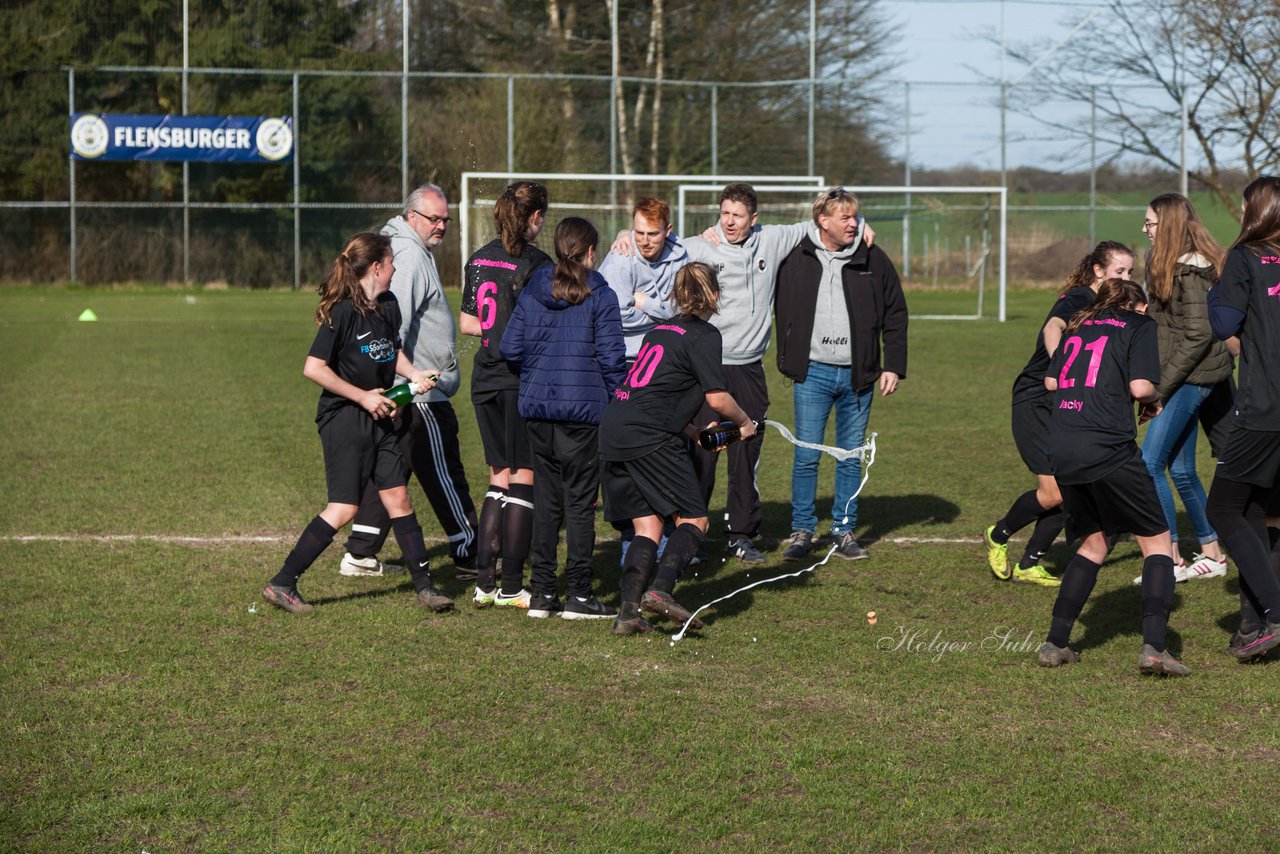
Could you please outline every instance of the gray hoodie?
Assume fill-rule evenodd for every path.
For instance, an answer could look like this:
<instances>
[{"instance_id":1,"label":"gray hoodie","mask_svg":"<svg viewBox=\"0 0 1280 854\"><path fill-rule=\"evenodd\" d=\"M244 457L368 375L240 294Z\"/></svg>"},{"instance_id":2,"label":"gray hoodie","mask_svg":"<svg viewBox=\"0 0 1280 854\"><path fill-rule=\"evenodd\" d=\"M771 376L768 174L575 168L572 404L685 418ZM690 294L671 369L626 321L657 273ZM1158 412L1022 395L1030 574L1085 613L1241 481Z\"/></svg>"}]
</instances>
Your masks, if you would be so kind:
<instances>
[{"instance_id":1,"label":"gray hoodie","mask_svg":"<svg viewBox=\"0 0 1280 854\"><path fill-rule=\"evenodd\" d=\"M852 352L850 322L843 286L842 268L862 242L862 232L860 228L851 245L835 252L826 248L820 230L816 224L811 223L809 235L815 246L817 258L822 266L822 277L818 289L813 331L811 336L809 357L810 361L840 366L851 366Z\"/></svg>"},{"instance_id":2,"label":"gray hoodie","mask_svg":"<svg viewBox=\"0 0 1280 854\"><path fill-rule=\"evenodd\" d=\"M399 303L402 319L400 333L405 354L416 367L425 371L442 371L437 385L430 391L415 398L415 402L444 402L456 392L460 384L460 375L456 355L456 327L452 311L445 297L434 256L402 216L396 216L381 229L381 233L391 239L395 269L390 288Z\"/></svg>"},{"instance_id":3,"label":"gray hoodie","mask_svg":"<svg viewBox=\"0 0 1280 854\"><path fill-rule=\"evenodd\" d=\"M698 237L687 237L684 241L689 261L707 263L717 270L721 293L718 313L709 319L721 332L723 344L722 362L726 365L745 365L760 361L768 348L772 327L772 309L778 268L785 257L799 243L812 223L807 221L793 224L754 226L742 244L729 244L718 222L715 228L721 242L718 246Z\"/></svg>"},{"instance_id":4,"label":"gray hoodie","mask_svg":"<svg viewBox=\"0 0 1280 854\"><path fill-rule=\"evenodd\" d=\"M616 294L620 305L627 359L633 359L637 354L644 336L660 322L678 314L678 308L671 296L676 272L688 262L688 254L678 235L670 234L665 241L659 260L650 262L636 251L629 256L610 253L605 257L598 270ZM634 296L638 292L646 297L645 307L641 309L636 307ZM634 248L635 242L633 232L630 237Z\"/></svg>"}]
</instances>

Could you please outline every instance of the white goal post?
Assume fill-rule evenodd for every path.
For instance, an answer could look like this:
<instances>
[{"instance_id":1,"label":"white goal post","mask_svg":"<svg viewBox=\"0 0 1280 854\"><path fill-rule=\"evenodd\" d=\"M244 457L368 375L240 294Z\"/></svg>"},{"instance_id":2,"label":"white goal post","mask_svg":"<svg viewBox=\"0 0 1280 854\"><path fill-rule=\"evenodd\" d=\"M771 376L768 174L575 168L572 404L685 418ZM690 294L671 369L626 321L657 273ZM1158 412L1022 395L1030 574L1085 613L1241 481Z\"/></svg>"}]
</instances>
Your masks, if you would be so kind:
<instances>
[{"instance_id":1,"label":"white goal post","mask_svg":"<svg viewBox=\"0 0 1280 854\"><path fill-rule=\"evenodd\" d=\"M742 182L771 189L776 186L803 187L809 194L826 185L824 176L800 175L773 175L705 174L695 175L534 172L469 171L461 174L459 206L461 259L464 263L463 282L465 286L465 260L483 243L474 236L481 230L473 226L473 209L480 205L488 206L483 215L491 224L491 207L498 194L487 195L476 192L477 185L502 181L502 188L513 181L526 180L548 183L575 182L584 189L597 191L586 195L599 196L599 200L592 202L577 201L567 204L558 197L555 186L548 187L552 209L566 207L586 211L625 211L629 222L630 210L636 199L618 199L619 189L627 184L664 185L674 187L692 182L697 184L714 183L718 192L727 183ZM611 238L610 234L605 241L606 247Z\"/></svg>"},{"instance_id":2,"label":"white goal post","mask_svg":"<svg viewBox=\"0 0 1280 854\"><path fill-rule=\"evenodd\" d=\"M984 196L990 202L993 195L998 201L998 236L994 253L998 262L998 322L1006 321L1007 257L1007 188L1002 186L943 186L840 185L860 198L863 213L880 234L876 244L887 247L890 229L900 220L902 228L901 243L903 258L911 244L910 229L912 216L922 217L937 216L950 212L989 213L988 205L960 204L947 205L938 198L945 196ZM984 315L985 281L993 249L990 229L983 229L975 261L966 250L967 279L977 281L977 307L973 314L935 315L911 315L920 319L981 319ZM803 209L797 218L806 219L816 190L812 184L798 182L793 185L771 184L762 186L761 210L776 203L780 195L794 197L789 203ZM715 194L722 190L723 184L701 182L678 185L675 224L680 236L688 235L689 194ZM876 197L885 195L904 200L893 205L878 205ZM715 205L707 204L702 207L708 214ZM928 236L926 232L926 267L928 263Z\"/></svg>"}]
</instances>

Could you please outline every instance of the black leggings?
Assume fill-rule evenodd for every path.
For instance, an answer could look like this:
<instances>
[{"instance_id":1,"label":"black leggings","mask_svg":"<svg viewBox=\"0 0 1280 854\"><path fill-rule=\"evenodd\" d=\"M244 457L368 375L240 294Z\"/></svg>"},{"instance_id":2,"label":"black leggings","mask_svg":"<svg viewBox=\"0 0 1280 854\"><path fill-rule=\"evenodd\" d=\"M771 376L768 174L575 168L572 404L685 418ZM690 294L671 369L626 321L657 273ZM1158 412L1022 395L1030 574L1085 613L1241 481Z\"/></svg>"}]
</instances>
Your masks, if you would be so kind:
<instances>
[{"instance_id":1,"label":"black leggings","mask_svg":"<svg viewBox=\"0 0 1280 854\"><path fill-rule=\"evenodd\" d=\"M1265 509L1272 490L1246 483L1227 479L1219 475L1213 480L1206 508L1208 518L1239 569L1242 602L1253 607L1261 618L1273 622L1280 621L1280 582L1271 568L1269 541L1265 524Z\"/></svg>"}]
</instances>

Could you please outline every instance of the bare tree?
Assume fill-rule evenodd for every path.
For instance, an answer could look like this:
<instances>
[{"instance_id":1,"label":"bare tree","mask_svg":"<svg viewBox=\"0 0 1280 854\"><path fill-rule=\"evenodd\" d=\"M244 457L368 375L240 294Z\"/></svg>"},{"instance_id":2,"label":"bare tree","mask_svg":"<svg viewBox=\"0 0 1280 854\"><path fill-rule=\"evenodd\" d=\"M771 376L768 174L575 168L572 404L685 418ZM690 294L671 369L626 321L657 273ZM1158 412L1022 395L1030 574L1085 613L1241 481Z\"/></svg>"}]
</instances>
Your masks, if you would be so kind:
<instances>
[{"instance_id":1,"label":"bare tree","mask_svg":"<svg viewBox=\"0 0 1280 854\"><path fill-rule=\"evenodd\" d=\"M1181 135L1184 97L1186 102L1189 178L1211 190L1236 216L1239 170L1253 176L1280 167L1280 74L1280 0L1222 0L1136 3L1115 1L1077 32L1072 43L1047 58L1044 44L1020 45L1009 52L1032 71L1027 83L1011 92L1010 109L1028 115L1050 129L1057 138L1076 138L1086 145L1092 132L1088 124L1065 118L1048 104L1065 100L1097 105L1097 141L1116 155L1133 154L1177 171L1182 165Z\"/></svg>"}]
</instances>

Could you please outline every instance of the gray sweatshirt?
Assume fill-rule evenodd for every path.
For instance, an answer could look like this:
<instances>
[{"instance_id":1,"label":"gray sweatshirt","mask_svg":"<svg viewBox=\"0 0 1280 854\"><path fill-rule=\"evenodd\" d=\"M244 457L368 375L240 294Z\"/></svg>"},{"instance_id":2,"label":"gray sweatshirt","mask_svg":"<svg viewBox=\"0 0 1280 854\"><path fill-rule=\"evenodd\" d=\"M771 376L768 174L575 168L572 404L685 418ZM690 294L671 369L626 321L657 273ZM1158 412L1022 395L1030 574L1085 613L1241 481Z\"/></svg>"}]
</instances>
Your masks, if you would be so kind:
<instances>
[{"instance_id":1,"label":"gray sweatshirt","mask_svg":"<svg viewBox=\"0 0 1280 854\"><path fill-rule=\"evenodd\" d=\"M801 240L812 223L807 221L788 225L756 225L742 244L729 244L718 222L715 229L722 243L715 245L699 237L686 237L684 242L690 261L707 263L717 270L721 290L719 310L709 321L721 331L723 346L722 362L726 365L743 365L761 361L768 347L772 328L772 309L778 268L786 256Z\"/></svg>"},{"instance_id":2,"label":"gray sweatshirt","mask_svg":"<svg viewBox=\"0 0 1280 854\"><path fill-rule=\"evenodd\" d=\"M851 246L834 252L823 245L821 233L817 225L811 223L809 235L815 246L817 257L822 266L822 276L819 286L809 356L810 361L840 366L852 365L852 352L850 320L843 288L842 268L862 242L862 232L860 228Z\"/></svg>"},{"instance_id":3,"label":"gray sweatshirt","mask_svg":"<svg viewBox=\"0 0 1280 854\"><path fill-rule=\"evenodd\" d=\"M673 234L667 236L659 259L650 263L636 250L629 256L610 253L605 257L598 270L616 294L620 305L627 359L636 357L644 336L660 322L674 316L679 310L671 296L676 272L688 262L688 255L679 237ZM636 306L634 296L640 292L647 298L643 310Z\"/></svg>"},{"instance_id":4,"label":"gray sweatshirt","mask_svg":"<svg viewBox=\"0 0 1280 854\"><path fill-rule=\"evenodd\" d=\"M460 376L456 355L456 327L453 314L443 291L436 263L432 254L402 216L396 216L381 229L381 233L391 239L395 269L390 289L399 303L402 319L400 333L405 354L416 367L425 371L441 371L440 379L432 390L415 398L415 402L444 402L459 389Z\"/></svg>"}]
</instances>

